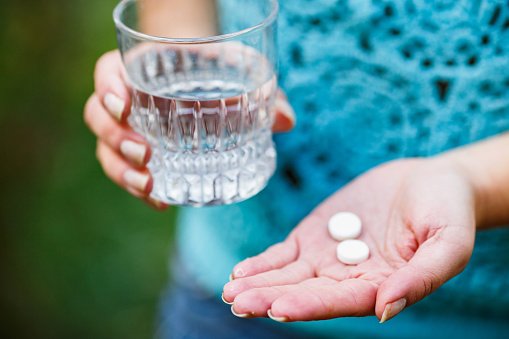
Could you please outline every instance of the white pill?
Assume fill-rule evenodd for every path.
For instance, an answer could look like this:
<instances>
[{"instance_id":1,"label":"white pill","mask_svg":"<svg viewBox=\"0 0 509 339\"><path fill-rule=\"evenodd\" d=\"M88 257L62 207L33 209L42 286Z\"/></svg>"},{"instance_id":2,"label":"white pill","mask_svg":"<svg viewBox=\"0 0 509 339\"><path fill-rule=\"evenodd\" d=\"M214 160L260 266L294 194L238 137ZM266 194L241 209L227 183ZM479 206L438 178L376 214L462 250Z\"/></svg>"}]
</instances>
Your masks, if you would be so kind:
<instances>
[{"instance_id":1,"label":"white pill","mask_svg":"<svg viewBox=\"0 0 509 339\"><path fill-rule=\"evenodd\" d=\"M331 237L336 240L340 241L348 239L354 239L358 237L361 232L361 228L362 224L360 218L356 214L349 212L342 212L336 214L329 219L328 227Z\"/></svg>"},{"instance_id":2,"label":"white pill","mask_svg":"<svg viewBox=\"0 0 509 339\"><path fill-rule=\"evenodd\" d=\"M337 259L345 264L352 265L358 264L368 259L370 252L369 248L366 243L360 240L353 240L351 239L340 242L337 247Z\"/></svg>"}]
</instances>

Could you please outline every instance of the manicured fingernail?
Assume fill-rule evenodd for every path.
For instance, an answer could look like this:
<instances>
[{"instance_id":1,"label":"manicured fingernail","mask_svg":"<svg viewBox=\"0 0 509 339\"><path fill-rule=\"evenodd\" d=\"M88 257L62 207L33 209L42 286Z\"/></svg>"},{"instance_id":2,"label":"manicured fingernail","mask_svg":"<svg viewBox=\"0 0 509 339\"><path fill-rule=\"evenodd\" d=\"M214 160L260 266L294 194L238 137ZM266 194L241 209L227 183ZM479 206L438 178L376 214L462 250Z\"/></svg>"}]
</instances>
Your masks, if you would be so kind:
<instances>
[{"instance_id":1,"label":"manicured fingernail","mask_svg":"<svg viewBox=\"0 0 509 339\"><path fill-rule=\"evenodd\" d=\"M233 272L231 275L230 273L229 280L230 282L234 280L233 276Z\"/></svg>"},{"instance_id":2,"label":"manicured fingernail","mask_svg":"<svg viewBox=\"0 0 509 339\"><path fill-rule=\"evenodd\" d=\"M245 276L245 272L241 269L240 268L236 270L233 275L232 278L237 277L235 278L240 278Z\"/></svg>"},{"instance_id":3,"label":"manicured fingernail","mask_svg":"<svg viewBox=\"0 0 509 339\"><path fill-rule=\"evenodd\" d=\"M243 318L247 318L251 317L251 314L247 313L240 314L235 312L234 307L232 304L231 310L232 314L236 316L236 317Z\"/></svg>"},{"instance_id":4,"label":"manicured fingernail","mask_svg":"<svg viewBox=\"0 0 509 339\"><path fill-rule=\"evenodd\" d=\"M225 299L224 294L224 292L221 297L223 302L229 305L233 305L233 302L229 302Z\"/></svg>"},{"instance_id":5,"label":"manicured fingernail","mask_svg":"<svg viewBox=\"0 0 509 339\"><path fill-rule=\"evenodd\" d=\"M143 174L131 169L127 169L124 173L123 177L126 184L137 190L141 192L145 192L148 182L150 178L149 175Z\"/></svg>"},{"instance_id":6,"label":"manicured fingernail","mask_svg":"<svg viewBox=\"0 0 509 339\"><path fill-rule=\"evenodd\" d=\"M406 304L406 298L402 298L394 302L387 304L384 310L380 323L382 323L392 318L398 314L405 308Z\"/></svg>"},{"instance_id":7,"label":"manicured fingernail","mask_svg":"<svg viewBox=\"0 0 509 339\"><path fill-rule=\"evenodd\" d=\"M277 100L276 98L276 107L278 111L284 115L291 121L292 125L295 125L296 119L296 115L294 110L287 100L282 99L278 98Z\"/></svg>"},{"instance_id":8,"label":"manicured fingernail","mask_svg":"<svg viewBox=\"0 0 509 339\"><path fill-rule=\"evenodd\" d=\"M106 94L106 95L104 99L104 105L110 114L118 121L120 121L125 107L125 102L121 99L115 95L111 93Z\"/></svg>"},{"instance_id":9,"label":"manicured fingernail","mask_svg":"<svg viewBox=\"0 0 509 339\"><path fill-rule=\"evenodd\" d=\"M270 308L267 312L268 317L275 321L280 322L288 322L289 320L289 318L287 317L277 317L273 316L271 311Z\"/></svg>"},{"instance_id":10,"label":"manicured fingernail","mask_svg":"<svg viewBox=\"0 0 509 339\"><path fill-rule=\"evenodd\" d=\"M160 201L156 199L151 196L150 195L147 199L150 204L154 207L160 210L167 208L169 205Z\"/></svg>"},{"instance_id":11,"label":"manicured fingernail","mask_svg":"<svg viewBox=\"0 0 509 339\"><path fill-rule=\"evenodd\" d=\"M143 165L145 158L147 149L145 145L134 142L130 140L126 140L121 143L120 148L121 153L127 158L135 163L139 165Z\"/></svg>"}]
</instances>

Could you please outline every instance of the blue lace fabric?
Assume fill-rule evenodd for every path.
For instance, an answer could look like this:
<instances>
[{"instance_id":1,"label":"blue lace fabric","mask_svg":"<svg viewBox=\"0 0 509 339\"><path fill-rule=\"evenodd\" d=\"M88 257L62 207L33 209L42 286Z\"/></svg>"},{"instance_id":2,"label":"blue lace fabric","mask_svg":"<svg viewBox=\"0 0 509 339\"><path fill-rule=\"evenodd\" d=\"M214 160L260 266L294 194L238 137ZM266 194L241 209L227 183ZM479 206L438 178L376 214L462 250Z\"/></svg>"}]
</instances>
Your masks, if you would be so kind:
<instances>
[{"instance_id":1,"label":"blue lace fabric","mask_svg":"<svg viewBox=\"0 0 509 339\"><path fill-rule=\"evenodd\" d=\"M244 258L258 254L270 245L280 241L319 203L357 176L377 165L397 158L429 156L509 130L509 5L507 1L487 0L394 0L281 0L279 22L280 82L297 114L298 126L290 133L275 136L278 153L278 170L266 189L250 200L231 206L197 209L183 209L180 215L178 233L178 249L185 265L203 288L218 297L234 265ZM507 335L509 315L509 230L502 229L478 233L473 257L465 271L427 298L406 310L381 328L374 317L341 319L288 325L319 335L354 337L419 338L457 336L465 338L495 338Z\"/></svg>"}]
</instances>

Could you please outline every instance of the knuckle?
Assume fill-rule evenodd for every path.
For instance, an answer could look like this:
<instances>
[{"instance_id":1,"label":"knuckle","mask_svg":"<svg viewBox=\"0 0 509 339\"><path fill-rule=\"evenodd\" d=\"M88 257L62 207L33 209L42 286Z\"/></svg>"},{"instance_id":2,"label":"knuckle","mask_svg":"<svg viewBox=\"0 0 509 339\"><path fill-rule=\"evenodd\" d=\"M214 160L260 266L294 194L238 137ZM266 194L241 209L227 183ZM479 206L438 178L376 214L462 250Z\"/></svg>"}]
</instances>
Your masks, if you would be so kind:
<instances>
[{"instance_id":1,"label":"knuckle","mask_svg":"<svg viewBox=\"0 0 509 339\"><path fill-rule=\"evenodd\" d=\"M116 182L118 181L114 173L115 163L114 165L115 160L113 157L109 156L106 154L107 150L107 146L103 145L105 144L98 143L98 145L96 149L96 156L98 160L105 175L113 181Z\"/></svg>"},{"instance_id":2,"label":"knuckle","mask_svg":"<svg viewBox=\"0 0 509 339\"><path fill-rule=\"evenodd\" d=\"M95 69L96 71L100 70L110 61L113 56L113 51L109 51L100 56L95 65Z\"/></svg>"},{"instance_id":3,"label":"knuckle","mask_svg":"<svg viewBox=\"0 0 509 339\"><path fill-rule=\"evenodd\" d=\"M98 139L96 147L95 155L98 161L104 169L103 158L104 160L103 153L103 146L102 146L100 141Z\"/></svg>"},{"instance_id":4,"label":"knuckle","mask_svg":"<svg viewBox=\"0 0 509 339\"><path fill-rule=\"evenodd\" d=\"M358 294L359 293L350 286L345 286L347 287L343 287L345 293L348 297L349 302L353 305L354 305L353 310L358 310L359 314L355 313L354 312L353 316L360 316L360 312L362 308L362 303L359 298Z\"/></svg>"},{"instance_id":5,"label":"knuckle","mask_svg":"<svg viewBox=\"0 0 509 339\"><path fill-rule=\"evenodd\" d=\"M97 79L100 72L104 67L102 66L106 63L108 56L107 52L106 54L102 55L96 62L94 70L94 77Z\"/></svg>"},{"instance_id":6,"label":"knuckle","mask_svg":"<svg viewBox=\"0 0 509 339\"><path fill-rule=\"evenodd\" d=\"M120 143L123 138L123 132L121 128L121 127L116 124L105 124L102 129L100 135L113 149L118 150L120 146Z\"/></svg>"},{"instance_id":7,"label":"knuckle","mask_svg":"<svg viewBox=\"0 0 509 339\"><path fill-rule=\"evenodd\" d=\"M110 51L102 55L96 62L94 72L95 86L97 90L101 85L104 80L104 76L101 76L105 73L111 72L112 67L111 66L114 60L119 57L119 53L117 49L113 51Z\"/></svg>"},{"instance_id":8,"label":"knuckle","mask_svg":"<svg viewBox=\"0 0 509 339\"><path fill-rule=\"evenodd\" d=\"M84 110L83 117L85 125L91 129L92 119L92 109L94 97L94 93L92 96L90 96L85 105Z\"/></svg>"},{"instance_id":9,"label":"knuckle","mask_svg":"<svg viewBox=\"0 0 509 339\"><path fill-rule=\"evenodd\" d=\"M473 251L472 247L470 245L464 244L460 249L458 252L459 253L458 258L458 270L457 274L458 274L465 269L469 262L472 255L472 251Z\"/></svg>"},{"instance_id":10,"label":"knuckle","mask_svg":"<svg viewBox=\"0 0 509 339\"><path fill-rule=\"evenodd\" d=\"M123 128L116 122L112 121L111 117L106 116L106 113L101 110L101 106L97 95L93 94L86 103L84 110L84 121L87 127L100 139L104 141L115 149L119 147L120 140L123 136Z\"/></svg>"},{"instance_id":11,"label":"knuckle","mask_svg":"<svg viewBox=\"0 0 509 339\"><path fill-rule=\"evenodd\" d=\"M421 279L422 287L422 291L423 293L422 298L431 294L432 293L441 286L441 280L439 276L433 272L426 272L426 274L423 274Z\"/></svg>"}]
</instances>

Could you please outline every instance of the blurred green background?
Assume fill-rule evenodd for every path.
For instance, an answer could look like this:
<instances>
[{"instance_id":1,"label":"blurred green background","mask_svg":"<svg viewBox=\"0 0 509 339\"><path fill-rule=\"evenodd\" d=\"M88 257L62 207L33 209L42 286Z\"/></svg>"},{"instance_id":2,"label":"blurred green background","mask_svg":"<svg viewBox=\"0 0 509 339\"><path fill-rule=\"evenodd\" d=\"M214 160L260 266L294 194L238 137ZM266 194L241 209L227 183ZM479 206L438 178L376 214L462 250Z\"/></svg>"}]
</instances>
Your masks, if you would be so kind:
<instances>
[{"instance_id":1,"label":"blurred green background","mask_svg":"<svg viewBox=\"0 0 509 339\"><path fill-rule=\"evenodd\" d=\"M158 214L124 192L105 177L95 157L95 139L84 125L82 114L86 99L93 91L93 71L95 62L100 55L116 46L114 26L110 15L118 0L30 0L16 1L0 0L0 184L0 293L1 315L0 338L152 338L158 298L167 280L167 259L170 252L174 211Z\"/></svg>"}]
</instances>

